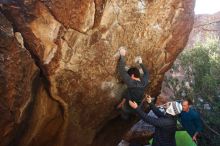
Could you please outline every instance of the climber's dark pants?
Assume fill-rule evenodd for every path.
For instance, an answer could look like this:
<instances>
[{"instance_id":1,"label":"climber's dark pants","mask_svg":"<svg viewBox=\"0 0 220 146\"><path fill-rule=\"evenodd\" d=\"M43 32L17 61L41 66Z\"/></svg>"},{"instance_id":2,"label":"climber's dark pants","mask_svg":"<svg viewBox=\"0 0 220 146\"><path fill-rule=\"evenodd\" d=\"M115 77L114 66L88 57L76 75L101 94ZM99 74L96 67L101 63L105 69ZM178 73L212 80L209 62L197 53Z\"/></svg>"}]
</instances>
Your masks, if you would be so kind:
<instances>
[{"instance_id":1,"label":"climber's dark pants","mask_svg":"<svg viewBox=\"0 0 220 146\"><path fill-rule=\"evenodd\" d=\"M126 102L120 111L121 118L125 120L129 120L131 115L135 115L135 110L133 110Z\"/></svg>"}]
</instances>

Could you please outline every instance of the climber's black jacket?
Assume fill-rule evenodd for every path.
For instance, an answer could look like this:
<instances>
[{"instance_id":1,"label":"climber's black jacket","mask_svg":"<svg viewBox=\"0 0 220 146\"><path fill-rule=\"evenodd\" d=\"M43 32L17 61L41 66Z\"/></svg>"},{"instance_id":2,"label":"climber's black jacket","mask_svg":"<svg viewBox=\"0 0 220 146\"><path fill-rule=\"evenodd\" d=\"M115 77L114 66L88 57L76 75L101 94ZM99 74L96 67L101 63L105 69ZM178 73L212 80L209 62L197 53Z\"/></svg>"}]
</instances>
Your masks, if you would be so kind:
<instances>
[{"instance_id":1,"label":"climber's black jacket","mask_svg":"<svg viewBox=\"0 0 220 146\"><path fill-rule=\"evenodd\" d=\"M148 82L148 72L146 68L145 68L143 64L140 64L141 67L144 73L143 78L142 76L141 81L132 80L128 73L127 72L125 68L125 57L121 56L119 60L118 69L118 71L122 79L125 83L127 86L127 90L126 90L123 98L126 98L127 104L129 100L135 101L136 103L140 104L144 96L144 91L147 86Z\"/></svg>"},{"instance_id":2,"label":"climber's black jacket","mask_svg":"<svg viewBox=\"0 0 220 146\"><path fill-rule=\"evenodd\" d=\"M149 105L158 118L156 118L149 116L144 112L143 112L139 106L136 110L136 111L141 118L146 122L154 126L155 128L155 132L153 138L153 142L152 146L176 146L175 135L177 122L177 118L173 116L162 112L156 107L152 104Z\"/></svg>"}]
</instances>

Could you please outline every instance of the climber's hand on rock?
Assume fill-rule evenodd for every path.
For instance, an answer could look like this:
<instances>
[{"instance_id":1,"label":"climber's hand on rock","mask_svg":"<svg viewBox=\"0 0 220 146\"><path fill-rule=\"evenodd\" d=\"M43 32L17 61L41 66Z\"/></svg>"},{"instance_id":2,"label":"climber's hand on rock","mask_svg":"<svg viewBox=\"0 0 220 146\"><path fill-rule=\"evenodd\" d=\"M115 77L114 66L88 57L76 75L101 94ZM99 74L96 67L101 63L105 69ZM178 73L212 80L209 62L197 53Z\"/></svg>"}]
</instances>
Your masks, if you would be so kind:
<instances>
[{"instance_id":1,"label":"climber's hand on rock","mask_svg":"<svg viewBox=\"0 0 220 146\"><path fill-rule=\"evenodd\" d=\"M134 109L136 109L138 106L136 102L134 101L129 100L129 105Z\"/></svg>"},{"instance_id":2,"label":"climber's hand on rock","mask_svg":"<svg viewBox=\"0 0 220 146\"><path fill-rule=\"evenodd\" d=\"M146 95L146 100L149 104L150 103L152 102L152 97L150 95Z\"/></svg>"},{"instance_id":3,"label":"climber's hand on rock","mask_svg":"<svg viewBox=\"0 0 220 146\"><path fill-rule=\"evenodd\" d=\"M142 58L140 56L136 56L138 57L135 57L135 63L140 64L142 64Z\"/></svg>"},{"instance_id":4,"label":"climber's hand on rock","mask_svg":"<svg viewBox=\"0 0 220 146\"><path fill-rule=\"evenodd\" d=\"M127 51L127 48L123 46L119 48L119 53L121 56L125 56Z\"/></svg>"}]
</instances>

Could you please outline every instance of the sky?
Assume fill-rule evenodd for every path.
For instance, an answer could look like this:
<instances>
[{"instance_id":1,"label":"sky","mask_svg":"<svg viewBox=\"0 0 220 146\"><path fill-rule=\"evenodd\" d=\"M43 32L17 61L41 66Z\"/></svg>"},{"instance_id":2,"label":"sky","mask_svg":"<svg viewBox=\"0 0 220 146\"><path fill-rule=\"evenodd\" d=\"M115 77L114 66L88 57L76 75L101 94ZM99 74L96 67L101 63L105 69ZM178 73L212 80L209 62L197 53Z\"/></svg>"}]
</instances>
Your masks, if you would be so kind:
<instances>
[{"instance_id":1,"label":"sky","mask_svg":"<svg viewBox=\"0 0 220 146\"><path fill-rule=\"evenodd\" d=\"M196 0L195 13L196 14L212 14L217 12L220 11L220 0Z\"/></svg>"}]
</instances>

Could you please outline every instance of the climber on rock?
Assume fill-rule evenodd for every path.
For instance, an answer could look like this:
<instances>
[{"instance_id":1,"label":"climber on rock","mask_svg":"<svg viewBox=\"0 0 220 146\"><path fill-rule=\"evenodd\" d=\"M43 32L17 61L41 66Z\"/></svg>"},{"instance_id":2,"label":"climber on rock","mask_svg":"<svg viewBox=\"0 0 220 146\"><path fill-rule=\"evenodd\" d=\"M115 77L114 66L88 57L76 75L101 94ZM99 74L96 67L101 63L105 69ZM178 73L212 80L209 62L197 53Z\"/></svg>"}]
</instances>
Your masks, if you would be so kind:
<instances>
[{"instance_id":1,"label":"climber on rock","mask_svg":"<svg viewBox=\"0 0 220 146\"><path fill-rule=\"evenodd\" d=\"M120 47L119 50L120 57L119 59L118 70L119 74L123 81L127 86L127 88L124 93L122 97L123 97L122 101L120 103L117 107L119 109L121 109L121 115L123 119L128 119L130 114L134 112L134 111L129 105L129 100L135 101L138 105L140 105L143 99L144 95L144 91L147 86L148 82L148 73L147 69L143 65L141 57L136 57L135 62L139 64L141 67L143 71L143 77L141 77L140 72L138 68L134 67L131 68L126 71L125 66L126 65L125 62L126 48L124 47Z\"/></svg>"},{"instance_id":2,"label":"climber on rock","mask_svg":"<svg viewBox=\"0 0 220 146\"><path fill-rule=\"evenodd\" d=\"M167 102L166 106L163 108L165 108L165 112L160 111L158 107L151 103L152 100L151 97L147 99L147 101L149 104L151 109L157 117L157 118L151 116L142 111L136 102L130 100L129 103L129 104L136 112L141 118L141 119L155 127L155 133L154 133L152 146L176 146L175 135L176 130L177 126L177 115L181 113L182 109L182 107L180 103L176 102Z\"/></svg>"}]
</instances>

